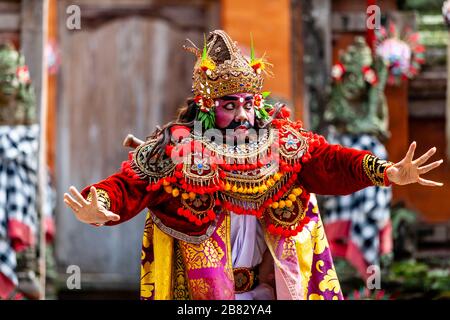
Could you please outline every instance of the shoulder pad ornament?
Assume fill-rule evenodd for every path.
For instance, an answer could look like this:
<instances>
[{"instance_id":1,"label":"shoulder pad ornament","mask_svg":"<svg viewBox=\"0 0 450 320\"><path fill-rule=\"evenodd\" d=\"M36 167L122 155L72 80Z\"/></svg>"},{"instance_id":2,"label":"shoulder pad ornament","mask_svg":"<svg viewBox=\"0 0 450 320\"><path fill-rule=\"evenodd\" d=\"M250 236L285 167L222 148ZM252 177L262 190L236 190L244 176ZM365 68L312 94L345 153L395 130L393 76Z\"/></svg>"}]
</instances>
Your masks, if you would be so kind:
<instances>
[{"instance_id":1,"label":"shoulder pad ornament","mask_svg":"<svg viewBox=\"0 0 450 320\"><path fill-rule=\"evenodd\" d=\"M148 178L151 183L155 182L161 179L161 178L171 176L175 168L175 165L170 158L165 156L158 159L154 158L150 158L151 152L156 144L157 140L153 139L147 141L136 149L133 155L133 168L136 173L139 177L143 179Z\"/></svg>"},{"instance_id":2,"label":"shoulder pad ornament","mask_svg":"<svg viewBox=\"0 0 450 320\"><path fill-rule=\"evenodd\" d=\"M307 139L301 134L299 130L295 129L289 125L285 125L279 130L280 148L280 152L281 156L289 160L299 159L307 152L308 146Z\"/></svg>"}]
</instances>

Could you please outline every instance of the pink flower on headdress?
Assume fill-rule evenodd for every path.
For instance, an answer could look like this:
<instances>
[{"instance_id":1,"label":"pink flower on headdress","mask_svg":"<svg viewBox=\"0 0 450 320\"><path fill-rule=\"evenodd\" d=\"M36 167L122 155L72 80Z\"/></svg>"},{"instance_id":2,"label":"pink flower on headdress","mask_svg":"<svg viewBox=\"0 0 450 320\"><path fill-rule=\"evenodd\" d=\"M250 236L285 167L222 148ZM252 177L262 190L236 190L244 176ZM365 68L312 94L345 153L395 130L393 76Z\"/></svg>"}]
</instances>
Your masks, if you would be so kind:
<instances>
[{"instance_id":1,"label":"pink flower on headdress","mask_svg":"<svg viewBox=\"0 0 450 320\"><path fill-rule=\"evenodd\" d=\"M334 81L340 81L342 78L346 70L345 69L344 65L342 63L338 63L332 66L331 75Z\"/></svg>"},{"instance_id":2,"label":"pink flower on headdress","mask_svg":"<svg viewBox=\"0 0 450 320\"><path fill-rule=\"evenodd\" d=\"M372 85L375 85L378 81L377 76L374 70L367 66L362 67L362 71L364 78L365 81Z\"/></svg>"},{"instance_id":3,"label":"pink flower on headdress","mask_svg":"<svg viewBox=\"0 0 450 320\"><path fill-rule=\"evenodd\" d=\"M22 83L27 84L31 82L31 80L28 67L26 65L24 66L18 67L16 71L16 75L20 83Z\"/></svg>"}]
</instances>

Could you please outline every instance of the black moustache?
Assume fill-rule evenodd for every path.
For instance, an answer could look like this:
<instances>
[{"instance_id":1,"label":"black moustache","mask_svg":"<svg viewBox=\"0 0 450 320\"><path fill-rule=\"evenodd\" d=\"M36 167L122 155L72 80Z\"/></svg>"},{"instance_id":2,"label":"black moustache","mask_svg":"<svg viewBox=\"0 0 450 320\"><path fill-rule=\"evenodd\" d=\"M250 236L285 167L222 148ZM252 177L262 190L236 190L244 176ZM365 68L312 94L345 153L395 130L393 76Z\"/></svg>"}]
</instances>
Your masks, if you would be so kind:
<instances>
[{"instance_id":1,"label":"black moustache","mask_svg":"<svg viewBox=\"0 0 450 320\"><path fill-rule=\"evenodd\" d=\"M232 120L232 122L225 128L228 129L233 129L233 130L237 128L237 127L244 126L247 128L245 129L250 129L252 126L249 121L238 122L234 120Z\"/></svg>"}]
</instances>

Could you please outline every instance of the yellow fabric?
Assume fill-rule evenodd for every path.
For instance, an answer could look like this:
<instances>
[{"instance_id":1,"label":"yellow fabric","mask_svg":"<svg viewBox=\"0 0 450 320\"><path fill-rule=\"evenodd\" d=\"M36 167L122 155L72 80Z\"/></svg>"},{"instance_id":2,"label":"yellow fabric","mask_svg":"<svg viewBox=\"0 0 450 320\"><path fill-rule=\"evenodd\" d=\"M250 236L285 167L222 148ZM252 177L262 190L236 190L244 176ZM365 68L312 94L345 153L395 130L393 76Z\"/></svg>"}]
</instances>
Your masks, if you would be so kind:
<instances>
[{"instance_id":1,"label":"yellow fabric","mask_svg":"<svg viewBox=\"0 0 450 320\"><path fill-rule=\"evenodd\" d=\"M310 278L312 274L311 270L311 266L313 261L313 251L312 246L313 246L312 242L311 237L300 236L295 238L297 252L300 270L302 277L302 284L304 297L308 297L308 285Z\"/></svg>"},{"instance_id":2,"label":"yellow fabric","mask_svg":"<svg viewBox=\"0 0 450 320\"><path fill-rule=\"evenodd\" d=\"M313 270L324 275L319 284L319 291L324 292L327 290L333 291L336 295L333 296L333 300L339 299L337 295L340 291L340 285L333 264L329 270L322 270L325 264L323 260L319 260L313 265L313 254L322 254L329 246L317 205L314 200L314 207L312 211L317 215L317 222L312 221L306 225L304 229L295 237L298 259L302 275L302 281L305 299L312 300L325 300L324 296L319 294L314 293L310 294L308 291L308 286Z\"/></svg>"},{"instance_id":3,"label":"yellow fabric","mask_svg":"<svg viewBox=\"0 0 450 320\"><path fill-rule=\"evenodd\" d=\"M173 257L174 247L174 239L160 230L156 225L154 225L153 240L154 252L155 296L155 300L172 300L173 295L172 284Z\"/></svg>"}]
</instances>

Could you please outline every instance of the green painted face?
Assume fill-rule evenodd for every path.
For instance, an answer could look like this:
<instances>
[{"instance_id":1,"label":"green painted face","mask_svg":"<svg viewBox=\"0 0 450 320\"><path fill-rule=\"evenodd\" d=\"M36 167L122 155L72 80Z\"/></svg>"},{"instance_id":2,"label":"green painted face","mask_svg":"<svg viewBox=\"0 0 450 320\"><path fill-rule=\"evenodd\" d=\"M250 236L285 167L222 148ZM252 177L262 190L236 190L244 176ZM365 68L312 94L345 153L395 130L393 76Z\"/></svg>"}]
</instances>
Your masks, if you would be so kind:
<instances>
[{"instance_id":1,"label":"green painted face","mask_svg":"<svg viewBox=\"0 0 450 320\"><path fill-rule=\"evenodd\" d=\"M345 98L349 100L359 100L366 90L367 83L365 81L362 69L367 66L371 66L373 62L372 54L370 49L366 44L364 38L356 38L355 43L350 46L346 52L342 55L341 59L346 68L346 72L341 82L342 92Z\"/></svg>"}]
</instances>

